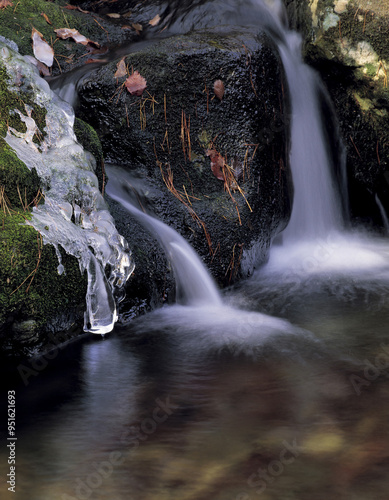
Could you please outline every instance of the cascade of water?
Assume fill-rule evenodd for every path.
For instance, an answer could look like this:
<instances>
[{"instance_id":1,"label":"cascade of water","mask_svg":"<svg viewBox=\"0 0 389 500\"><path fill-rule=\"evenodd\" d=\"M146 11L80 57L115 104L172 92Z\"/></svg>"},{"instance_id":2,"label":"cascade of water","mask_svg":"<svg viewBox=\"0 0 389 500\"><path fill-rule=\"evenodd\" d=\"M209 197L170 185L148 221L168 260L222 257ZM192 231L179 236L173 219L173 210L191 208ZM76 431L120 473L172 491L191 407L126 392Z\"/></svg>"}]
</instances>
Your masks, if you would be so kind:
<instances>
[{"instance_id":1,"label":"cascade of water","mask_svg":"<svg viewBox=\"0 0 389 500\"><path fill-rule=\"evenodd\" d=\"M300 36L295 33L286 33L287 44L280 44L279 49L288 84L291 104L291 141L290 162L292 173L294 189L293 207L289 223L283 234L285 244L298 240L311 240L325 237L332 231L341 230L341 204L334 180L333 169L330 163L319 107L316 74L301 60L300 51Z\"/></svg>"},{"instance_id":2,"label":"cascade of water","mask_svg":"<svg viewBox=\"0 0 389 500\"><path fill-rule=\"evenodd\" d=\"M277 45L283 65L289 92L291 113L290 122L290 165L292 173L294 192L293 206L290 220L288 225L282 234L282 245L274 245L270 253L269 261L258 274L261 284L269 290L279 281L286 282L293 281L295 294L296 287L305 285L310 276L320 275L324 278L346 273L356 275L363 279L374 274L376 280L380 274L387 279L389 266L387 246L379 240L368 237L361 231L353 234L344 230L340 190L335 181L334 167L344 171L344 154L334 161L326 136L319 98L323 93L323 88L318 75L303 62L301 54L301 36L287 28L275 10L269 6L269 11L273 13L271 24L268 17L266 29ZM267 0L256 0L262 8ZM274 0L278 10L281 2Z\"/></svg>"},{"instance_id":3,"label":"cascade of water","mask_svg":"<svg viewBox=\"0 0 389 500\"><path fill-rule=\"evenodd\" d=\"M375 200L379 209L382 219L383 224L385 231L386 234L389 235L389 220L387 214L383 205L380 199L376 193L375 198Z\"/></svg>"},{"instance_id":4,"label":"cascade of water","mask_svg":"<svg viewBox=\"0 0 389 500\"><path fill-rule=\"evenodd\" d=\"M107 194L118 202L158 238L166 253L173 268L176 282L177 302L182 304L194 306L221 306L222 302L220 295L210 275L199 257L185 239L174 230L161 221L154 218L135 207L131 202L125 187L132 189L133 180L129 173L123 169L111 166L106 166L109 181L106 188Z\"/></svg>"},{"instance_id":5,"label":"cascade of water","mask_svg":"<svg viewBox=\"0 0 389 500\"><path fill-rule=\"evenodd\" d=\"M291 113L290 120L290 165L292 173L294 192L293 206L290 221L283 233L283 241L285 245L297 241L328 237L329 232L340 230L342 225L341 205L338 191L335 182L328 147L326 143L319 102L319 79L315 72L303 62L301 52L301 37L298 33L289 30L284 21L286 13L279 0L271 2L264 0L256 0L259 10L266 8L269 14L264 27L277 45L283 65L289 92Z\"/></svg>"}]
</instances>

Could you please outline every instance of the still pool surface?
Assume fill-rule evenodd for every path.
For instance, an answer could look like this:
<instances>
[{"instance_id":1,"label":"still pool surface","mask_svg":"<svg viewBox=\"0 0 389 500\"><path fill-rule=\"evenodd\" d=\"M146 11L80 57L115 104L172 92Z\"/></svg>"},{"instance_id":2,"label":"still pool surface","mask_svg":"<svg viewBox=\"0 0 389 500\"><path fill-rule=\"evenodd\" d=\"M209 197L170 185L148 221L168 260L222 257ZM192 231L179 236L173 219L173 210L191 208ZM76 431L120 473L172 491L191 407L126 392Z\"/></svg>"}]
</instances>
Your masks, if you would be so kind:
<instances>
[{"instance_id":1,"label":"still pool surface","mask_svg":"<svg viewBox=\"0 0 389 500\"><path fill-rule=\"evenodd\" d=\"M389 372L388 299L382 294L350 293L350 284L335 296L324 293L323 286L304 294L301 289L292 295L267 290L268 302L264 298L266 290L259 291L254 278L236 290L230 291L225 300L231 304L215 308L172 306L142 317L125 326L118 327L104 339L88 334L63 348L38 374L29 377L26 387L18 374L2 373L2 386L16 389L17 460L17 485L15 494L6 491L2 484L2 498L29 500L101 499L114 500L246 500L251 499L292 500L387 500L389 488ZM0 474L3 479L8 471L6 446L3 438L0 459ZM271 307L273 315L283 316L297 325L255 312ZM251 310L233 309L232 302Z\"/></svg>"}]
</instances>

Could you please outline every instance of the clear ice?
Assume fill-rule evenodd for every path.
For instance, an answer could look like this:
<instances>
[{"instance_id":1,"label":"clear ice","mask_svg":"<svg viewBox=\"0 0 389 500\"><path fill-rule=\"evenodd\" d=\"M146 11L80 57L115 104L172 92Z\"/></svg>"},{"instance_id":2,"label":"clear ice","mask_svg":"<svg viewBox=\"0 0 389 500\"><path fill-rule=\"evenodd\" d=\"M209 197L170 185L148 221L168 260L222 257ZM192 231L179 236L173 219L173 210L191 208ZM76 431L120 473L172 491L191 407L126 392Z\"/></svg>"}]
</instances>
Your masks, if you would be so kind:
<instances>
[{"instance_id":1,"label":"clear ice","mask_svg":"<svg viewBox=\"0 0 389 500\"><path fill-rule=\"evenodd\" d=\"M35 168L40 178L45 202L33 208L32 219L28 223L41 233L44 243L54 245L59 261L58 274L66 273L61 258L59 247L77 258L81 273L87 272L88 279L84 330L99 334L103 334L111 331L117 318L115 297L134 270L134 265L127 242L116 230L114 221L98 188L98 181L94 171L94 158L83 149L76 139L73 128L75 115L73 108L53 93L45 80L40 77L37 68L30 62L31 58L21 56L8 45L0 41L0 60L5 67L10 78L10 91L26 91L35 103L47 110L45 129L40 131L31 115L31 108L26 105L24 114L16 110L27 129L24 134L9 127L5 140L29 169ZM43 139L39 145L33 142L34 135L38 132Z\"/></svg>"}]
</instances>

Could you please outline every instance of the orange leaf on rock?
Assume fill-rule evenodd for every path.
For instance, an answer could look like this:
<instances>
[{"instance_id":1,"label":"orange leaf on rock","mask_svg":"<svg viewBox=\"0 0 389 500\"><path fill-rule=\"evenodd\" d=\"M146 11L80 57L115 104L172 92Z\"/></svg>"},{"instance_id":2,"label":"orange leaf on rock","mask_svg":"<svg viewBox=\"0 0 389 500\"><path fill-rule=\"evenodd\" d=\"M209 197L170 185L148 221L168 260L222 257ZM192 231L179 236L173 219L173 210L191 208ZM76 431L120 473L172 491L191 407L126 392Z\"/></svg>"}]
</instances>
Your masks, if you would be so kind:
<instances>
[{"instance_id":1,"label":"orange leaf on rock","mask_svg":"<svg viewBox=\"0 0 389 500\"><path fill-rule=\"evenodd\" d=\"M43 39L43 35L33 27L31 36L33 44L33 50L35 58L39 61L45 64L46 66L51 67L53 63L54 57L54 51L52 47Z\"/></svg>"},{"instance_id":2,"label":"orange leaf on rock","mask_svg":"<svg viewBox=\"0 0 389 500\"><path fill-rule=\"evenodd\" d=\"M149 24L152 26L157 26L161 19L161 17L157 14L154 18L149 21Z\"/></svg>"},{"instance_id":3,"label":"orange leaf on rock","mask_svg":"<svg viewBox=\"0 0 389 500\"><path fill-rule=\"evenodd\" d=\"M132 23L132 25L133 29L137 32L138 36L143 29L143 26L141 24L137 23Z\"/></svg>"},{"instance_id":4,"label":"orange leaf on rock","mask_svg":"<svg viewBox=\"0 0 389 500\"><path fill-rule=\"evenodd\" d=\"M89 11L88 11L81 9L79 6L71 5L68 4L64 6L65 9L72 10L77 10L83 13L88 14L89 14Z\"/></svg>"},{"instance_id":5,"label":"orange leaf on rock","mask_svg":"<svg viewBox=\"0 0 389 500\"><path fill-rule=\"evenodd\" d=\"M9 6L13 6L13 2L10 0L0 0L0 9L1 9L5 8Z\"/></svg>"},{"instance_id":6,"label":"orange leaf on rock","mask_svg":"<svg viewBox=\"0 0 389 500\"><path fill-rule=\"evenodd\" d=\"M206 155L210 157L211 161L211 169L216 178L220 180L225 180L225 176L223 172L223 168L225 165L225 160L223 156L215 150L213 149L209 149L206 151Z\"/></svg>"},{"instance_id":7,"label":"orange leaf on rock","mask_svg":"<svg viewBox=\"0 0 389 500\"><path fill-rule=\"evenodd\" d=\"M125 62L125 57L123 57L117 64L117 69L114 75L115 78L119 78L127 75L127 70Z\"/></svg>"},{"instance_id":8,"label":"orange leaf on rock","mask_svg":"<svg viewBox=\"0 0 389 500\"><path fill-rule=\"evenodd\" d=\"M79 33L76 29L64 28L59 28L61 29L56 29L54 30L58 37L62 39L66 39L71 38L77 43L84 45L86 45L90 44L95 46L97 47L101 46L96 42L94 42L90 40L83 35Z\"/></svg>"},{"instance_id":9,"label":"orange leaf on rock","mask_svg":"<svg viewBox=\"0 0 389 500\"><path fill-rule=\"evenodd\" d=\"M139 72L135 71L126 79L124 83L128 91L131 95L141 96L147 85L147 82L145 78L141 76Z\"/></svg>"},{"instance_id":10,"label":"orange leaf on rock","mask_svg":"<svg viewBox=\"0 0 389 500\"><path fill-rule=\"evenodd\" d=\"M225 90L224 84L222 80L216 80L214 83L214 92L217 98L221 101L223 98Z\"/></svg>"}]
</instances>

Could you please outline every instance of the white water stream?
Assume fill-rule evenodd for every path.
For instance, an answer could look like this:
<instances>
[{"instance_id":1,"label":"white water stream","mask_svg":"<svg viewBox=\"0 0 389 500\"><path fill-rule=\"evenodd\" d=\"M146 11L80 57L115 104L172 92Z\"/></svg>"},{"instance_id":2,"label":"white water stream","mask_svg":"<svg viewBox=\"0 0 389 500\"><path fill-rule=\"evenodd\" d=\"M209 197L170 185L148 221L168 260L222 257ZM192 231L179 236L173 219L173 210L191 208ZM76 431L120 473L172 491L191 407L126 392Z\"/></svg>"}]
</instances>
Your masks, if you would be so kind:
<instances>
[{"instance_id":1,"label":"white water stream","mask_svg":"<svg viewBox=\"0 0 389 500\"><path fill-rule=\"evenodd\" d=\"M117 201L142 224L158 238L173 268L176 281L176 300L179 304L195 306L205 305L210 306L220 306L222 302L221 297L212 278L197 254L181 235L160 220L155 219L132 204L126 191L134 190L134 180L126 170L107 165L106 169L109 180L106 191L111 198Z\"/></svg>"},{"instance_id":2,"label":"white water stream","mask_svg":"<svg viewBox=\"0 0 389 500\"><path fill-rule=\"evenodd\" d=\"M254 280L258 284L275 287L287 277L287 282L293 275L293 281L306 285L306 281L315 276L325 280L339 275L344 277L346 281L351 278L366 281L386 281L389 277L389 246L387 240L368 234L363 230L351 232L345 230L340 196L341 190L336 184L334 169L345 170L344 157L339 155L337 166L332 163L328 142L325 137L323 117L321 116L319 96L321 83L317 74L303 62L301 52L301 36L287 28L282 20L286 16L280 14L280 2L276 0L270 4L269 12L273 14L271 24L267 18L268 30L278 47L283 64L288 86L291 110L290 131L290 166L292 173L294 192L293 206L289 224L283 232L280 245L274 245L271 250L268 264L258 271ZM257 0L262 8L265 3L261 0Z\"/></svg>"}]
</instances>

